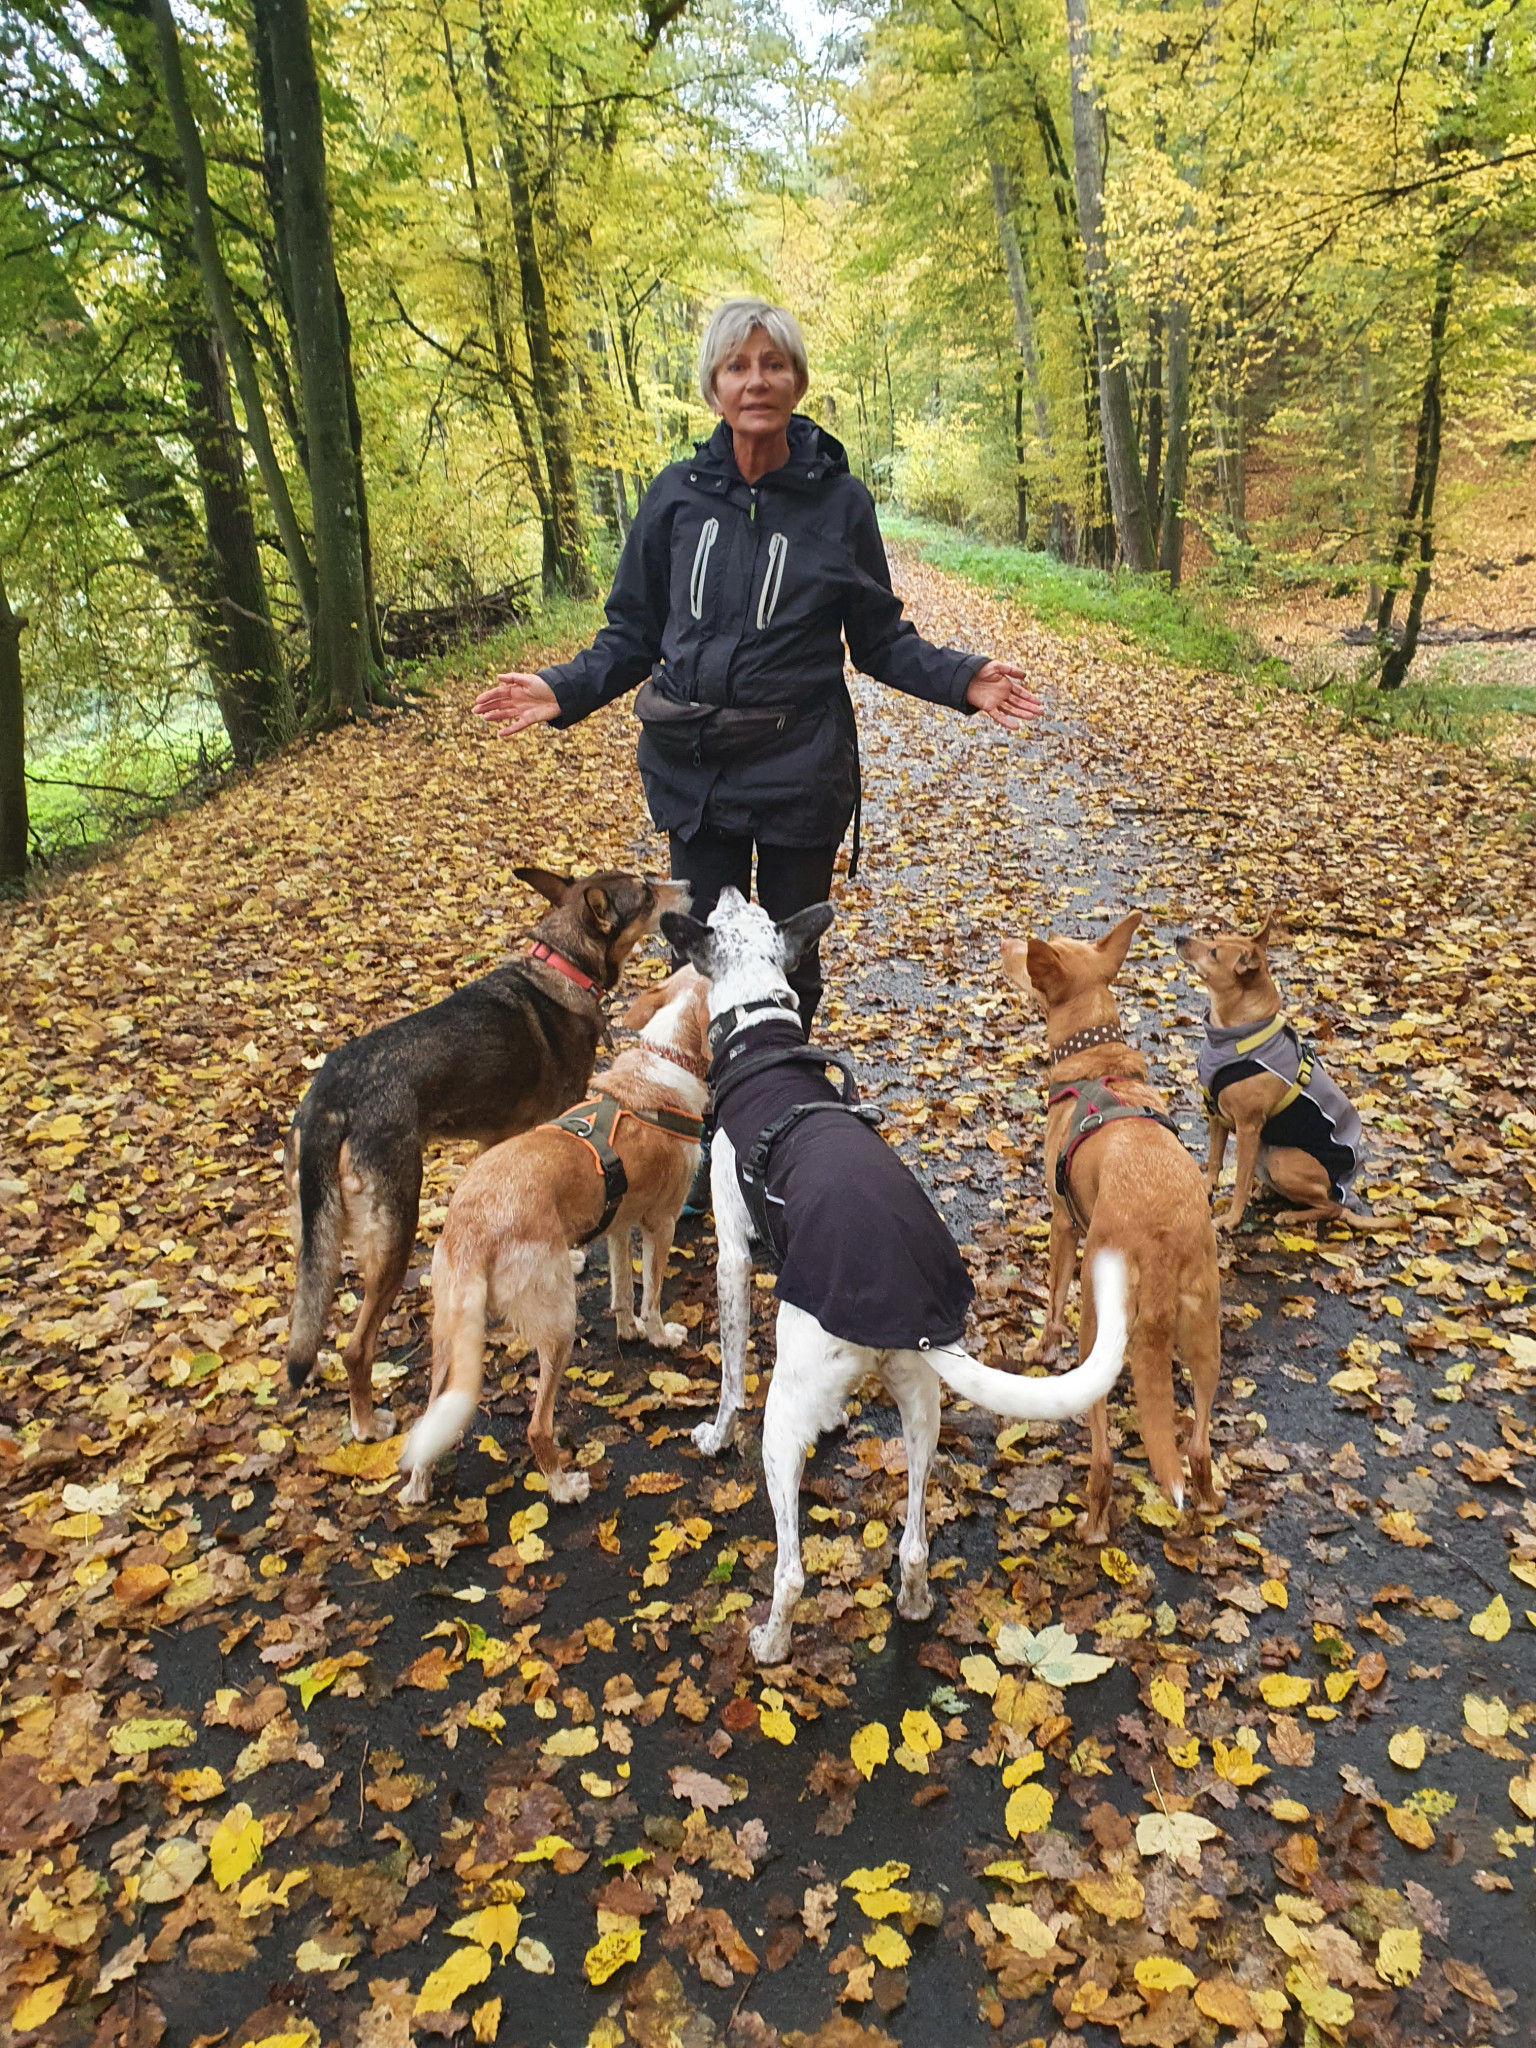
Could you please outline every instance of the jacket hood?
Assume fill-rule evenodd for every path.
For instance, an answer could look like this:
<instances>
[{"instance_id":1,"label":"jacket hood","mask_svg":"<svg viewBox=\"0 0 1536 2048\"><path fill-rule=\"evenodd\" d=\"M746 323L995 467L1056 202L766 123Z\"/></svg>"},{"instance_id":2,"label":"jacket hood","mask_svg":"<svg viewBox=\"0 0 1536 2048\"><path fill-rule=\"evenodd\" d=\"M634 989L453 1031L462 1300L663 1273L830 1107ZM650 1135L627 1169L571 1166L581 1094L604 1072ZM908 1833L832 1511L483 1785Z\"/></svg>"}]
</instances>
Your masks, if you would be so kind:
<instances>
[{"instance_id":1,"label":"jacket hood","mask_svg":"<svg viewBox=\"0 0 1536 2048\"><path fill-rule=\"evenodd\" d=\"M817 486L830 476L849 473L850 465L843 445L807 416L794 414L788 424L789 463L759 479L759 484L803 490ZM702 475L707 475L715 488L739 478L730 426L722 418L707 441L696 444L695 466Z\"/></svg>"}]
</instances>

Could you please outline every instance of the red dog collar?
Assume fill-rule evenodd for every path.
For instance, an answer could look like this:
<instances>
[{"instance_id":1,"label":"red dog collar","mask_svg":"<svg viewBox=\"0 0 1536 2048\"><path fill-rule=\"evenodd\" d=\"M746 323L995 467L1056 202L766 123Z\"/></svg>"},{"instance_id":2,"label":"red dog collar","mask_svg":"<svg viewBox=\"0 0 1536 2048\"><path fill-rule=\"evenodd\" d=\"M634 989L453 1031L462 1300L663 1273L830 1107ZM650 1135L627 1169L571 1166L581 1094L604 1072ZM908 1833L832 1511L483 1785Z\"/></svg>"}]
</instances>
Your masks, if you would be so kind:
<instances>
[{"instance_id":1,"label":"red dog collar","mask_svg":"<svg viewBox=\"0 0 1536 2048\"><path fill-rule=\"evenodd\" d=\"M542 941L532 943L529 949L529 957L549 966L569 980L588 992L596 992L597 984L595 978L587 974Z\"/></svg>"}]
</instances>

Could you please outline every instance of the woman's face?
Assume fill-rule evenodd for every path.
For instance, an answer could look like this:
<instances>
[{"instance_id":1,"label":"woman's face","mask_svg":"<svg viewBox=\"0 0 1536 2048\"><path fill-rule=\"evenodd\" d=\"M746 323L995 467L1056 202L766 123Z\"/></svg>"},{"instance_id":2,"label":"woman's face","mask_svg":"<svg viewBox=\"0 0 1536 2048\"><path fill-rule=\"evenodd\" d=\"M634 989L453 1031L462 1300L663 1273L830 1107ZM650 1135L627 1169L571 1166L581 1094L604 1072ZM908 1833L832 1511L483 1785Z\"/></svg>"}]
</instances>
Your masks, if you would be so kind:
<instances>
[{"instance_id":1,"label":"woman's face","mask_svg":"<svg viewBox=\"0 0 1536 2048\"><path fill-rule=\"evenodd\" d=\"M763 438L783 434L804 390L792 358L775 343L763 327L754 327L741 345L729 353L715 376L715 405L734 433Z\"/></svg>"}]
</instances>

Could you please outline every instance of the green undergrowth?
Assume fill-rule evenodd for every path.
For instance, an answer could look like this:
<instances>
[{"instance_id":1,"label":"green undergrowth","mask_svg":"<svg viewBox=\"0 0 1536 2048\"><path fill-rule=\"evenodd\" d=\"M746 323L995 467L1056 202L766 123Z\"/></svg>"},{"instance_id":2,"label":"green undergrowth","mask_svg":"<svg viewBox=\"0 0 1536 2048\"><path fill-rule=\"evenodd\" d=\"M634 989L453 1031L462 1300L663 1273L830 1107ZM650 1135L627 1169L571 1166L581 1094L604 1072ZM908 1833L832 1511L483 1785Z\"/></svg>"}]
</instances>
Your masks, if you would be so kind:
<instances>
[{"instance_id":1,"label":"green undergrowth","mask_svg":"<svg viewBox=\"0 0 1536 2048\"><path fill-rule=\"evenodd\" d=\"M464 677L484 678L487 687L496 672L517 669L530 661L547 666L550 649L586 645L605 622L601 599L578 600L553 596L540 602L525 622L506 627L483 639L467 639L442 654L412 665L402 674L401 685L408 692L432 690Z\"/></svg>"},{"instance_id":2,"label":"green undergrowth","mask_svg":"<svg viewBox=\"0 0 1536 2048\"><path fill-rule=\"evenodd\" d=\"M1338 713L1343 730L1362 730L1383 736L1409 735L1437 742L1469 746L1496 754L1506 751L1499 743L1512 718L1536 719L1536 688L1518 685L1439 680L1434 668L1427 668L1422 676L1413 675L1397 690L1382 690L1369 678L1337 678L1324 684L1292 679L1287 687Z\"/></svg>"},{"instance_id":3,"label":"green undergrowth","mask_svg":"<svg viewBox=\"0 0 1536 2048\"><path fill-rule=\"evenodd\" d=\"M1059 631L1081 624L1097 625L1162 659L1198 669L1238 675L1269 674L1283 666L1272 659L1262 661L1252 636L1227 624L1198 588L1171 592L1162 576L1077 567L1025 548L973 539L951 528L883 509L880 522L888 539L912 548L935 567L1018 602L1044 625Z\"/></svg>"},{"instance_id":4,"label":"green undergrowth","mask_svg":"<svg viewBox=\"0 0 1536 2048\"><path fill-rule=\"evenodd\" d=\"M35 852L46 865L71 860L152 820L178 799L212 788L228 770L228 743L215 717L209 725L193 718L176 727L159 726L149 737L121 731L100 737L75 737L29 753L26 766L29 828Z\"/></svg>"}]
</instances>

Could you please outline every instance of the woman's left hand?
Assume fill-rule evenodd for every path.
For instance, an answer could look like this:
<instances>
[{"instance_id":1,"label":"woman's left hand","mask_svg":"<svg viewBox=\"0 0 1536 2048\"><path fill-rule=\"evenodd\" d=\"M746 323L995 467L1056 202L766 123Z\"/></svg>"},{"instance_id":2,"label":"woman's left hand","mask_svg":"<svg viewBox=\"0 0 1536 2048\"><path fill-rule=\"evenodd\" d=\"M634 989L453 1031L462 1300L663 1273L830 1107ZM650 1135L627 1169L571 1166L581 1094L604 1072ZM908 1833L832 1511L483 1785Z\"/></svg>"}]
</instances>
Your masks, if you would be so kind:
<instances>
[{"instance_id":1,"label":"woman's left hand","mask_svg":"<svg viewBox=\"0 0 1536 2048\"><path fill-rule=\"evenodd\" d=\"M1025 683L1025 671L1011 664L990 659L972 678L966 692L966 703L986 715L1007 731L1017 731L1025 724L1039 716L1043 708L1042 701Z\"/></svg>"}]
</instances>

